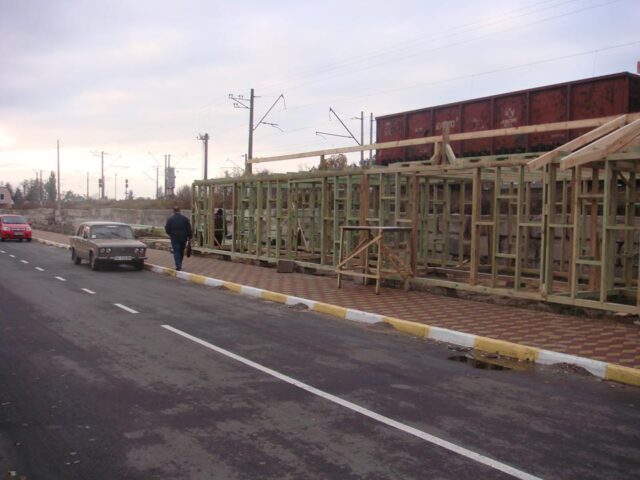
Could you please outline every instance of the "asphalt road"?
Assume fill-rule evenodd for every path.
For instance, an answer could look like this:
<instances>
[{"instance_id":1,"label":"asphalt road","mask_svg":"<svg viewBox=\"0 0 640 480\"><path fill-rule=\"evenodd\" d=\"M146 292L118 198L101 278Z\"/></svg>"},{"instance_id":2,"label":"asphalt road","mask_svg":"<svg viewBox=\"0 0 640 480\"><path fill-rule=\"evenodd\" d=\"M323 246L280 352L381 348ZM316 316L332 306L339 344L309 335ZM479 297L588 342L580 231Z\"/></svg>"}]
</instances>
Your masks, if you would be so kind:
<instances>
[{"instance_id":1,"label":"asphalt road","mask_svg":"<svg viewBox=\"0 0 640 480\"><path fill-rule=\"evenodd\" d=\"M458 479L528 478L597 479L640 479L640 390L550 368L531 371L481 370L447 358L456 353L444 346L409 337L375 326L364 326L150 273L126 269L92 272L87 265L73 266L67 251L34 243L1 243L0 248L0 459L1 475L41 479Z\"/></svg>"}]
</instances>

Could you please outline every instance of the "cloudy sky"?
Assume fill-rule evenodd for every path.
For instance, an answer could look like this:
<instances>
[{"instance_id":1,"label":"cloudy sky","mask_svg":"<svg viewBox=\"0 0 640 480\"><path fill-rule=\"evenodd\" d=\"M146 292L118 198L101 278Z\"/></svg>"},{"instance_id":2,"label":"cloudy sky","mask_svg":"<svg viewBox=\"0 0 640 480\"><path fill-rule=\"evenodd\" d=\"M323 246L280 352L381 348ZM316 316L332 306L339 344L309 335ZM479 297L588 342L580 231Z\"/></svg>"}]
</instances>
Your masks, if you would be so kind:
<instances>
[{"instance_id":1,"label":"cloudy sky","mask_svg":"<svg viewBox=\"0 0 640 480\"><path fill-rule=\"evenodd\" d=\"M154 195L156 169L170 153L180 186L202 176L202 143L196 139L199 132L211 134L209 176L217 176L242 165L247 148L248 110L234 108L228 94L247 95L255 87L257 120L283 94L286 102L279 101L265 121L279 126L260 125L255 132L254 153L256 157L351 145L351 139L316 135L316 131L345 134L339 122L328 117L331 106L358 136L360 111L378 115L622 71L635 71L640 57L639 0L429 0L305 1L129 0L0 0L0 181L16 184L43 169L46 177L56 164L56 139L61 141L62 189L85 194L87 173L90 178L90 194L96 195L101 161L95 152L106 151L107 196L114 196L116 175L118 197L122 197L126 177L137 197ZM259 165L272 171L296 171L305 164L304 160ZM369 122L365 121L365 139L369 137Z\"/></svg>"}]
</instances>

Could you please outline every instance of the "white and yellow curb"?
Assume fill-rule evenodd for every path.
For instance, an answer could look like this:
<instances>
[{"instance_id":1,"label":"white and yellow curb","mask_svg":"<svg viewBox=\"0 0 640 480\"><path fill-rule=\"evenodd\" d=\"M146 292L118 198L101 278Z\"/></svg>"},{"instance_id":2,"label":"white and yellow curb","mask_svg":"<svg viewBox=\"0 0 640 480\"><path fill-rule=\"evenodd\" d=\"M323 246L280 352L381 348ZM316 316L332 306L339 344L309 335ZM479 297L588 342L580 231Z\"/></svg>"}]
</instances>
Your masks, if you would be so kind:
<instances>
[{"instance_id":1,"label":"white and yellow curb","mask_svg":"<svg viewBox=\"0 0 640 480\"><path fill-rule=\"evenodd\" d=\"M352 321L369 324L387 323L399 331L418 337L473 348L486 353L493 353L519 360L545 365L563 363L572 364L583 368L599 378L640 387L640 369L633 368L577 356L480 336L425 324L339 306L235 283L146 263L145 269L205 286L221 287L239 294L292 306L302 304L313 311ZM36 241L48 245L69 249L69 245L59 243L33 237Z\"/></svg>"}]
</instances>

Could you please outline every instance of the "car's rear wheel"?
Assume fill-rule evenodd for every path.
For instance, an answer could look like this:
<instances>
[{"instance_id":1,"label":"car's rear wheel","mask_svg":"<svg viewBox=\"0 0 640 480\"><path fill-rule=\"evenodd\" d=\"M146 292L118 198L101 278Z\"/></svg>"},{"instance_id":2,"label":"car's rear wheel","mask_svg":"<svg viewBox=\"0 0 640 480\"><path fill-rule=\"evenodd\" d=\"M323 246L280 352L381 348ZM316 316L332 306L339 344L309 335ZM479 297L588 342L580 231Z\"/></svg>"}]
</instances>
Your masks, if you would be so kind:
<instances>
[{"instance_id":1,"label":"car's rear wheel","mask_svg":"<svg viewBox=\"0 0 640 480\"><path fill-rule=\"evenodd\" d=\"M27 242L31 242L32 240L32 238L27 238Z\"/></svg>"},{"instance_id":2,"label":"car's rear wheel","mask_svg":"<svg viewBox=\"0 0 640 480\"><path fill-rule=\"evenodd\" d=\"M74 248L71 251L71 258L75 265L80 265L82 260L81 259L77 254Z\"/></svg>"},{"instance_id":3,"label":"car's rear wheel","mask_svg":"<svg viewBox=\"0 0 640 480\"><path fill-rule=\"evenodd\" d=\"M99 270L99 265L97 260L91 251L89 258L90 268L95 271Z\"/></svg>"}]
</instances>

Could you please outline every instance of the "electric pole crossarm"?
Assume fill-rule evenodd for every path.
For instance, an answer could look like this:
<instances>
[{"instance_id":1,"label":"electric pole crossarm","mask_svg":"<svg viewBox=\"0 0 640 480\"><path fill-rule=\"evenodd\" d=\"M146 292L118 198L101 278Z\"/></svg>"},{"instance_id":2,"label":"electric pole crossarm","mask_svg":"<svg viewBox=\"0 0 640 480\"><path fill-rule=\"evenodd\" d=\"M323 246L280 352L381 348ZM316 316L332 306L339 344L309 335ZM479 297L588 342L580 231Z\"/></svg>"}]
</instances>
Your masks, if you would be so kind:
<instances>
[{"instance_id":1,"label":"electric pole crossarm","mask_svg":"<svg viewBox=\"0 0 640 480\"><path fill-rule=\"evenodd\" d=\"M355 137L351 131L334 110L330 107L330 114L333 113L333 114L338 120L341 124L346 130L349 134L352 139L359 145L361 146L361 144L359 140Z\"/></svg>"},{"instance_id":2,"label":"electric pole crossarm","mask_svg":"<svg viewBox=\"0 0 640 480\"><path fill-rule=\"evenodd\" d=\"M319 136L325 136L323 135L339 137L344 138L352 138L351 136L347 135L338 134L326 132L316 131L315 134Z\"/></svg>"},{"instance_id":3,"label":"electric pole crossarm","mask_svg":"<svg viewBox=\"0 0 640 480\"><path fill-rule=\"evenodd\" d=\"M261 123L264 123L272 126L276 126L278 125L274 124L263 122L263 121L275 106L281 99L284 101L284 96L282 93L275 101L263 116L257 123L254 128L254 131L259 127Z\"/></svg>"}]
</instances>

